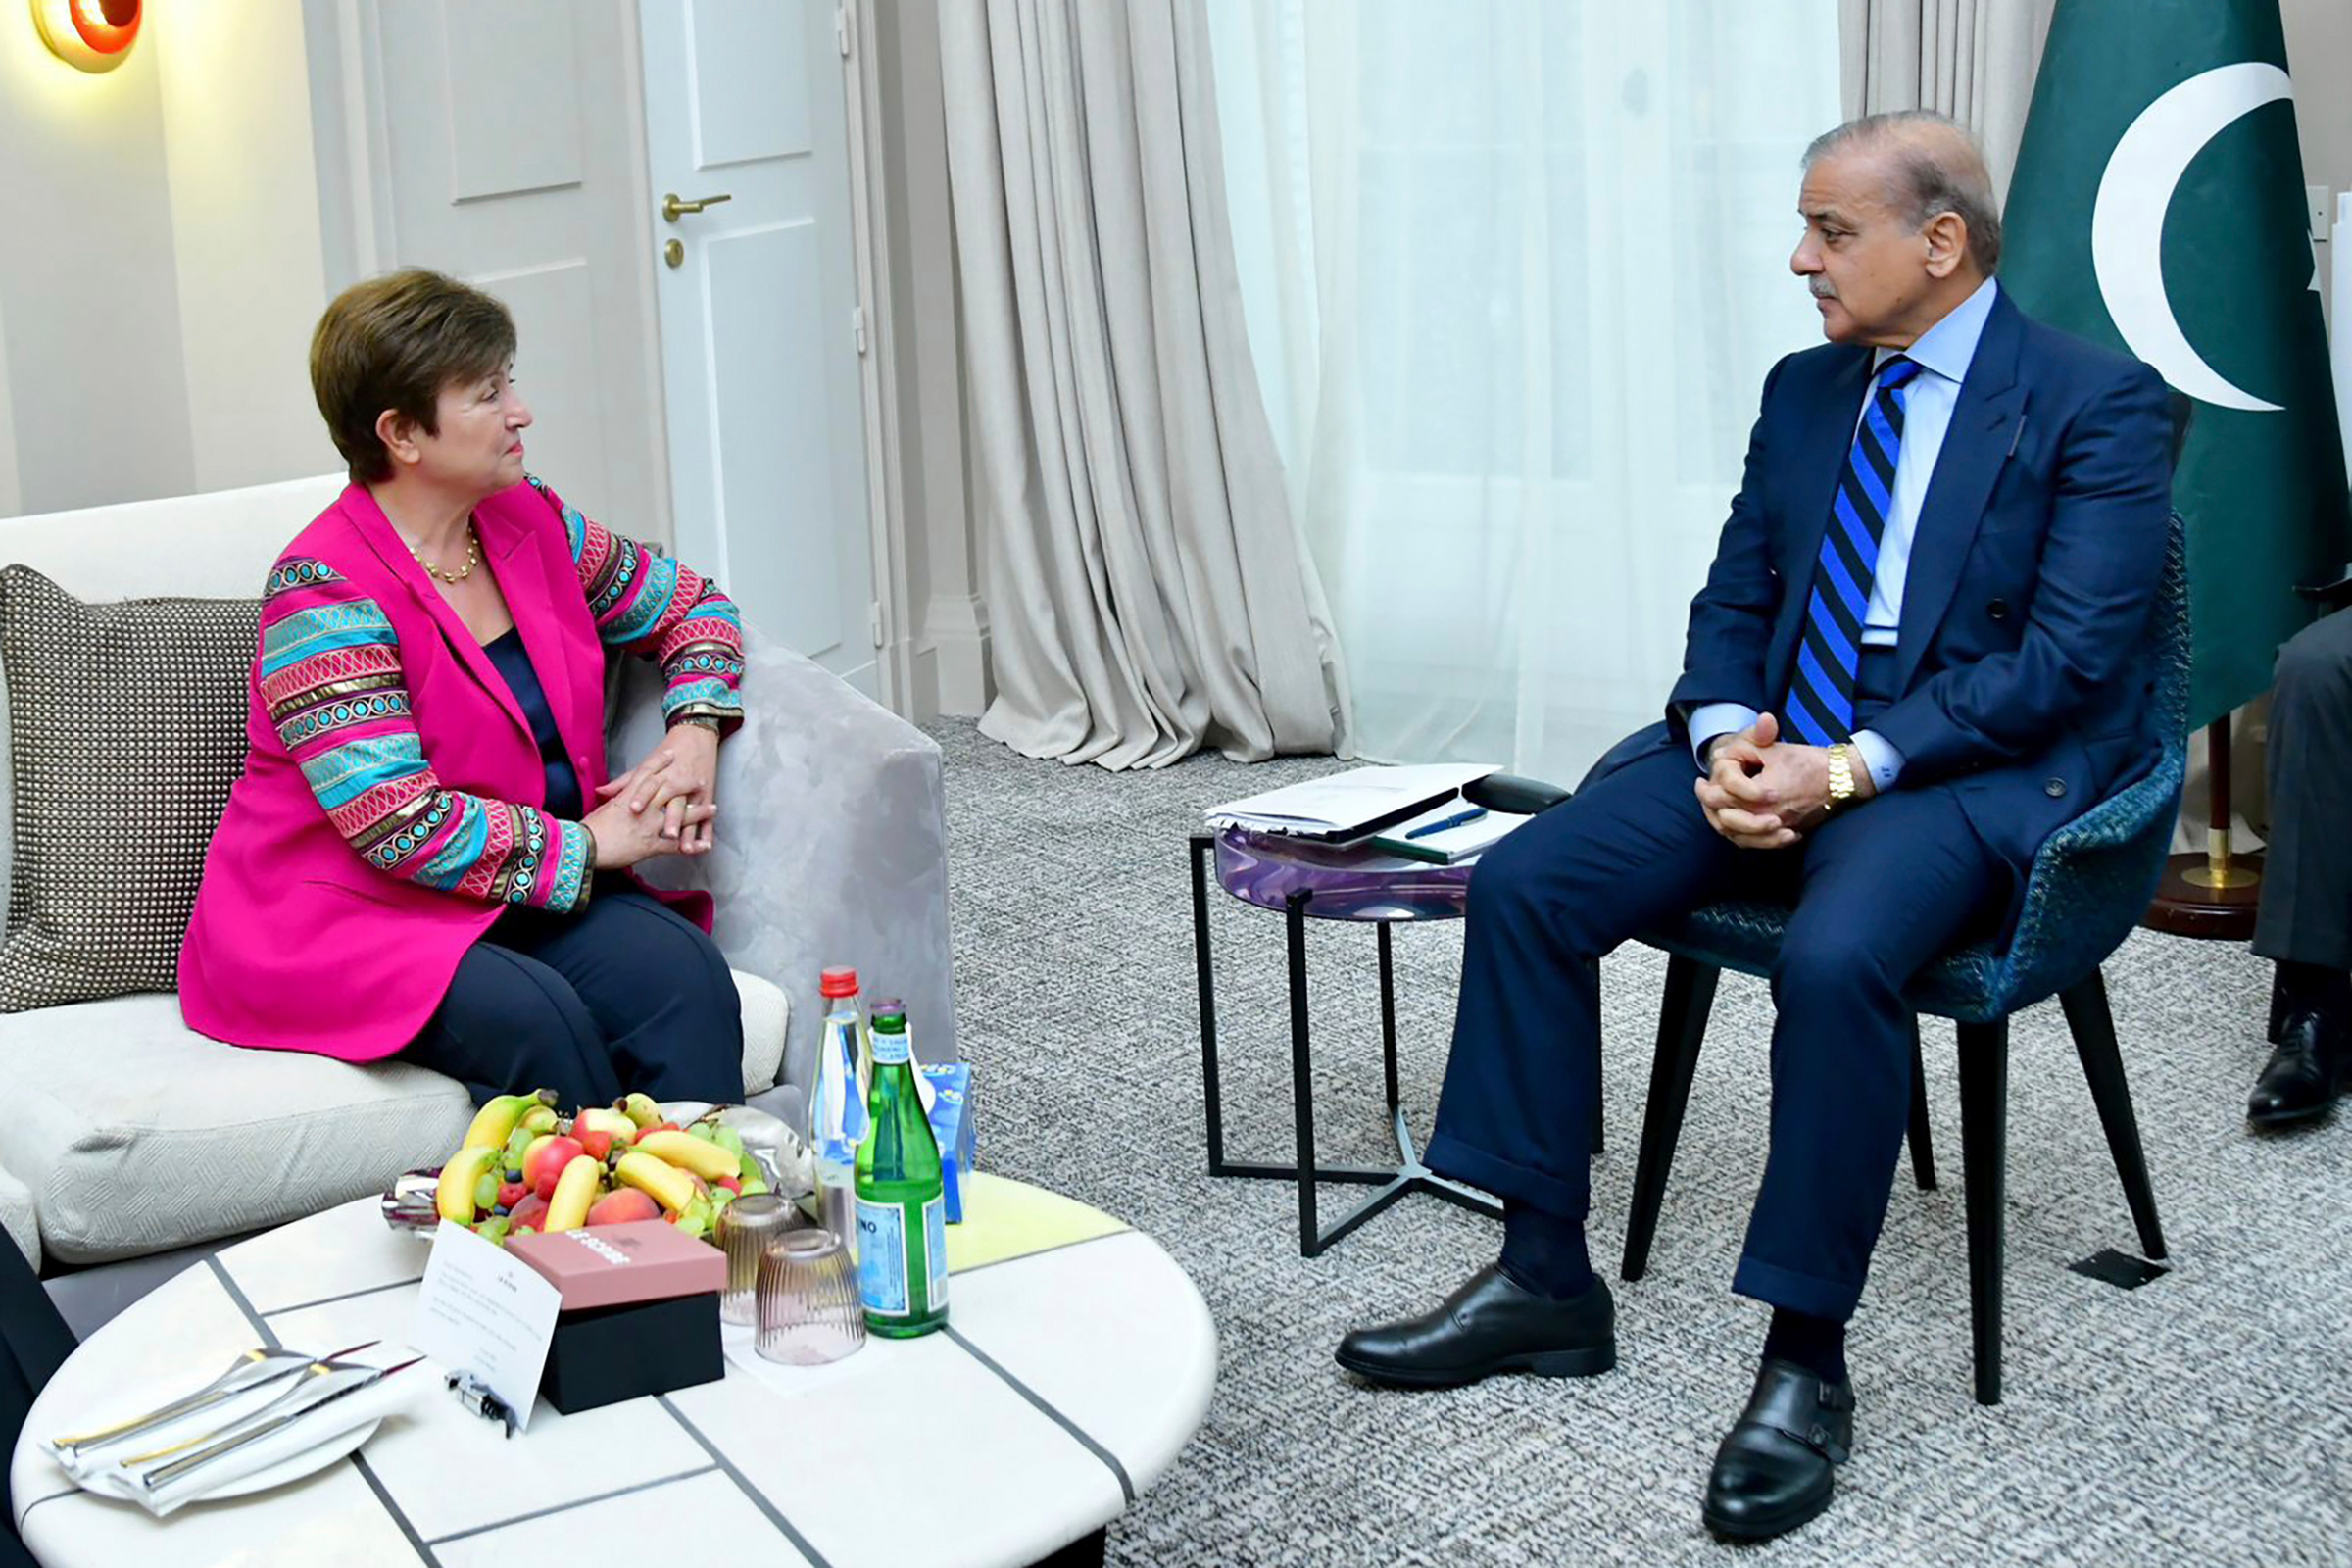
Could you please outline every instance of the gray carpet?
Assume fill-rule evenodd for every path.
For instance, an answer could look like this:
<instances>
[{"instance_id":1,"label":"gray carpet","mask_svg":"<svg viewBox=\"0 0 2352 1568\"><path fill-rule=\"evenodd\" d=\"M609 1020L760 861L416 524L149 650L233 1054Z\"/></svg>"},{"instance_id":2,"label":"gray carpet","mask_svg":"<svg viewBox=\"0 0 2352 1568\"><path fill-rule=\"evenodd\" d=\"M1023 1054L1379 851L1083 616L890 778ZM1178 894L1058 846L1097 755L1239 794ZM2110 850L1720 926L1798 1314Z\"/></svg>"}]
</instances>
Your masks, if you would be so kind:
<instances>
[{"instance_id":1,"label":"gray carpet","mask_svg":"<svg viewBox=\"0 0 2352 1568\"><path fill-rule=\"evenodd\" d=\"M1329 758L1245 768L1210 758L1127 776L1024 759L951 720L932 729L946 752L958 1011L965 1054L978 1065L982 1167L1063 1189L1151 1232L1198 1281L1219 1328L1220 1373L1206 1422L1170 1473L1110 1531L1110 1560L1130 1564L1660 1564L1731 1560L1698 1526L1697 1502L1713 1446L1744 1396L1766 1313L1727 1290L1762 1159L1766 999L1759 984L1730 975L1720 991L1647 1279L1614 1284L1664 960L1631 947L1604 963L1609 1152L1596 1163L1592 1250L1617 1291L1621 1367L1598 1381L1496 1380L1464 1392L1400 1396L1353 1383L1330 1359L1348 1326L1418 1311L1495 1253L1497 1226L1424 1197L1407 1201L1314 1261L1299 1258L1289 1187L1206 1178L1186 842L1206 805L1338 767ZM1852 1338L1859 1442L1828 1516L1742 1557L1772 1564L2352 1563L2352 1236L2345 1126L2258 1141L2243 1130L2242 1102L2259 1063L2268 968L2240 949L2136 933L2106 968L2175 1271L2132 1293L2086 1280L2064 1266L2110 1245L2130 1251L2133 1233L2057 1007L2036 1006L2013 1026L2005 1403L1973 1403L1951 1026L1930 1020L1926 1052L1942 1187L1921 1194L1903 1169ZM1229 1157L1283 1160L1292 1145L1281 919L1213 895ZM1368 929L1310 926L1320 1158L1374 1162L1384 1156L1374 945ZM1425 1132L1442 1073L1461 929L1452 923L1399 930L1396 949L1404 1101ZM1327 1220L1359 1190L1324 1188Z\"/></svg>"}]
</instances>

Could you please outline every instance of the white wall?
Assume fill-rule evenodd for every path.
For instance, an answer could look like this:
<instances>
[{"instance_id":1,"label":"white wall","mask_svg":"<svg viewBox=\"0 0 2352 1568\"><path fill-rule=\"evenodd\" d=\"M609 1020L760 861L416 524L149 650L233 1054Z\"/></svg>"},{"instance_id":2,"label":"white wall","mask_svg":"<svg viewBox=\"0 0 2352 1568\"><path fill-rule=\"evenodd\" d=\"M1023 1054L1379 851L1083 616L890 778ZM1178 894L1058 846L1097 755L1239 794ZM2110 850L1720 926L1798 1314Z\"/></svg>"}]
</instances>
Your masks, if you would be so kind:
<instances>
[{"instance_id":1,"label":"white wall","mask_svg":"<svg viewBox=\"0 0 2352 1568\"><path fill-rule=\"evenodd\" d=\"M873 76L881 111L880 175L884 186L888 344L897 429L896 503L906 554L912 656L906 709L918 721L938 714L978 715L994 695L987 673L988 612L979 592L979 557L970 506L958 320L940 67L939 0L887 0L875 12L877 49Z\"/></svg>"},{"instance_id":2,"label":"white wall","mask_svg":"<svg viewBox=\"0 0 2352 1568\"><path fill-rule=\"evenodd\" d=\"M307 336L325 301L300 0L240 0L235 6L149 6L143 36L121 69L90 76L48 54L23 7L0 5L0 211L12 216L0 228L0 514L19 514L179 494L327 471L338 465L307 392Z\"/></svg>"},{"instance_id":3,"label":"white wall","mask_svg":"<svg viewBox=\"0 0 2352 1568\"><path fill-rule=\"evenodd\" d=\"M2339 193L2352 188L2352 5L2345 0L2281 0L2289 68L2295 83L2297 128L2304 160L2306 182ZM2323 292L2328 290L2331 266L2326 247L2321 250ZM2331 220L2335 207L2331 198L2328 209Z\"/></svg>"},{"instance_id":4,"label":"white wall","mask_svg":"<svg viewBox=\"0 0 2352 1568\"><path fill-rule=\"evenodd\" d=\"M311 397L306 369L310 335L329 294L321 257L320 216L300 0L242 0L237 5L150 5L141 50L152 49L161 80L164 132L195 490L208 491L335 470L341 466Z\"/></svg>"},{"instance_id":5,"label":"white wall","mask_svg":"<svg viewBox=\"0 0 2352 1568\"><path fill-rule=\"evenodd\" d=\"M0 367L11 438L0 450L0 499L14 514L172 494L188 488L194 466L156 51L145 37L122 67L99 76L80 73L46 51L25 6L0 4L0 318L5 320L5 361Z\"/></svg>"}]
</instances>

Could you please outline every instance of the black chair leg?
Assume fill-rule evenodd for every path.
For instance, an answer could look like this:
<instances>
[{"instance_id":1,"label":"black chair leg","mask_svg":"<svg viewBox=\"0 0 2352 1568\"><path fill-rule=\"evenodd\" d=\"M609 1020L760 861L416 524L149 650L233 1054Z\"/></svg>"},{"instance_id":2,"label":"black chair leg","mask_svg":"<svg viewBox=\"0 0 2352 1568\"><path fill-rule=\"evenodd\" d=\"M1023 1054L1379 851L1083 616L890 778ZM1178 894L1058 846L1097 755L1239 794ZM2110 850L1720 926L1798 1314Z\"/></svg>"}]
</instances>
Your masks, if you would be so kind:
<instances>
[{"instance_id":1,"label":"black chair leg","mask_svg":"<svg viewBox=\"0 0 2352 1568\"><path fill-rule=\"evenodd\" d=\"M2005 1216L2005 1150L2008 1027L2006 1019L1989 1024L1958 1025L1958 1061L1961 1107L1961 1135L1971 1297L1976 1396L1980 1404L1998 1404L2001 1396L2002 1294Z\"/></svg>"},{"instance_id":2,"label":"black chair leg","mask_svg":"<svg viewBox=\"0 0 2352 1568\"><path fill-rule=\"evenodd\" d=\"M1660 1014L1656 1049L1633 1190L1620 1278L1630 1282L1641 1279L1645 1271L1705 1027L1720 975L1718 967L1670 954Z\"/></svg>"},{"instance_id":3,"label":"black chair leg","mask_svg":"<svg viewBox=\"0 0 2352 1568\"><path fill-rule=\"evenodd\" d=\"M2139 1239L2144 1256L2155 1261L2168 1256L2101 973L2094 971L2088 978L2061 993L2061 1001Z\"/></svg>"},{"instance_id":4,"label":"black chair leg","mask_svg":"<svg viewBox=\"0 0 2352 1568\"><path fill-rule=\"evenodd\" d=\"M1915 1015L1912 1022L1910 1108L1907 1137L1916 1185L1922 1191L1935 1191L1936 1184L1932 1135L1924 1080L1924 1064L1918 1020Z\"/></svg>"}]
</instances>

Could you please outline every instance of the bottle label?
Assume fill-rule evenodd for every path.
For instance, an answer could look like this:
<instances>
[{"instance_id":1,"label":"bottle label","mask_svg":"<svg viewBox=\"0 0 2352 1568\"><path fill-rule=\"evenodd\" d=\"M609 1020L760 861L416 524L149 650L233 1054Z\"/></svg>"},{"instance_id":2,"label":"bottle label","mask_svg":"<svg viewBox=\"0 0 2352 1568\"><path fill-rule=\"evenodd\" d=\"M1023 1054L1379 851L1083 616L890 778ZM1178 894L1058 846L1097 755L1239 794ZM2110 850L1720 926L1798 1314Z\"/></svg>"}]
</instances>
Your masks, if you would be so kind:
<instances>
[{"instance_id":1,"label":"bottle label","mask_svg":"<svg viewBox=\"0 0 2352 1568\"><path fill-rule=\"evenodd\" d=\"M857 1148L867 1132L867 1113L863 1095L858 1090L856 1068L856 1016L844 1013L827 1019L827 1035L820 1050L813 1095L812 1143L817 1163L836 1170L854 1161Z\"/></svg>"},{"instance_id":2,"label":"bottle label","mask_svg":"<svg viewBox=\"0 0 2352 1568\"><path fill-rule=\"evenodd\" d=\"M945 1194L928 1200L923 1206L923 1215L928 1270L926 1298L932 1311L943 1311L948 1305L949 1278L946 1250Z\"/></svg>"},{"instance_id":3,"label":"bottle label","mask_svg":"<svg viewBox=\"0 0 2352 1568\"><path fill-rule=\"evenodd\" d=\"M914 1315L914 1269L921 1269L925 1288L921 1294L927 1313L943 1311L949 1302L944 1195L931 1198L919 1206L920 1250L910 1255L907 1233L909 1211L916 1205L858 1200L857 1224L859 1244L858 1265L861 1307L870 1314L883 1317L908 1317Z\"/></svg>"},{"instance_id":4,"label":"bottle label","mask_svg":"<svg viewBox=\"0 0 2352 1568\"><path fill-rule=\"evenodd\" d=\"M878 1065L906 1063L911 1059L910 1037L905 1032L888 1033L877 1031L871 1035L872 1059Z\"/></svg>"},{"instance_id":5,"label":"bottle label","mask_svg":"<svg viewBox=\"0 0 2352 1568\"><path fill-rule=\"evenodd\" d=\"M905 1317L911 1313L905 1208L898 1203L876 1202L861 1198L857 1200L857 1222L859 1246L858 1270L861 1306L870 1314L888 1317Z\"/></svg>"}]
</instances>

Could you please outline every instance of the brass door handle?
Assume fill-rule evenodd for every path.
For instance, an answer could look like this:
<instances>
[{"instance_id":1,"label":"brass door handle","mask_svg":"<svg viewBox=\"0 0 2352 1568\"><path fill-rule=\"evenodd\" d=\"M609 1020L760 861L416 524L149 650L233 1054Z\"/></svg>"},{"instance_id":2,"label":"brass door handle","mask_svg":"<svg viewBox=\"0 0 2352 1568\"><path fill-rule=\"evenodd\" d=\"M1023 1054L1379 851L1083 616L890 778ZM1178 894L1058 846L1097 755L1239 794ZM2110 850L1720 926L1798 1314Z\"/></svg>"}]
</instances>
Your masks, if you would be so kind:
<instances>
[{"instance_id":1,"label":"brass door handle","mask_svg":"<svg viewBox=\"0 0 2352 1568\"><path fill-rule=\"evenodd\" d=\"M731 193L722 193L693 200L682 199L673 192L665 194L661 210L662 216L666 221L675 223L682 215L702 213L707 207L731 200Z\"/></svg>"}]
</instances>

